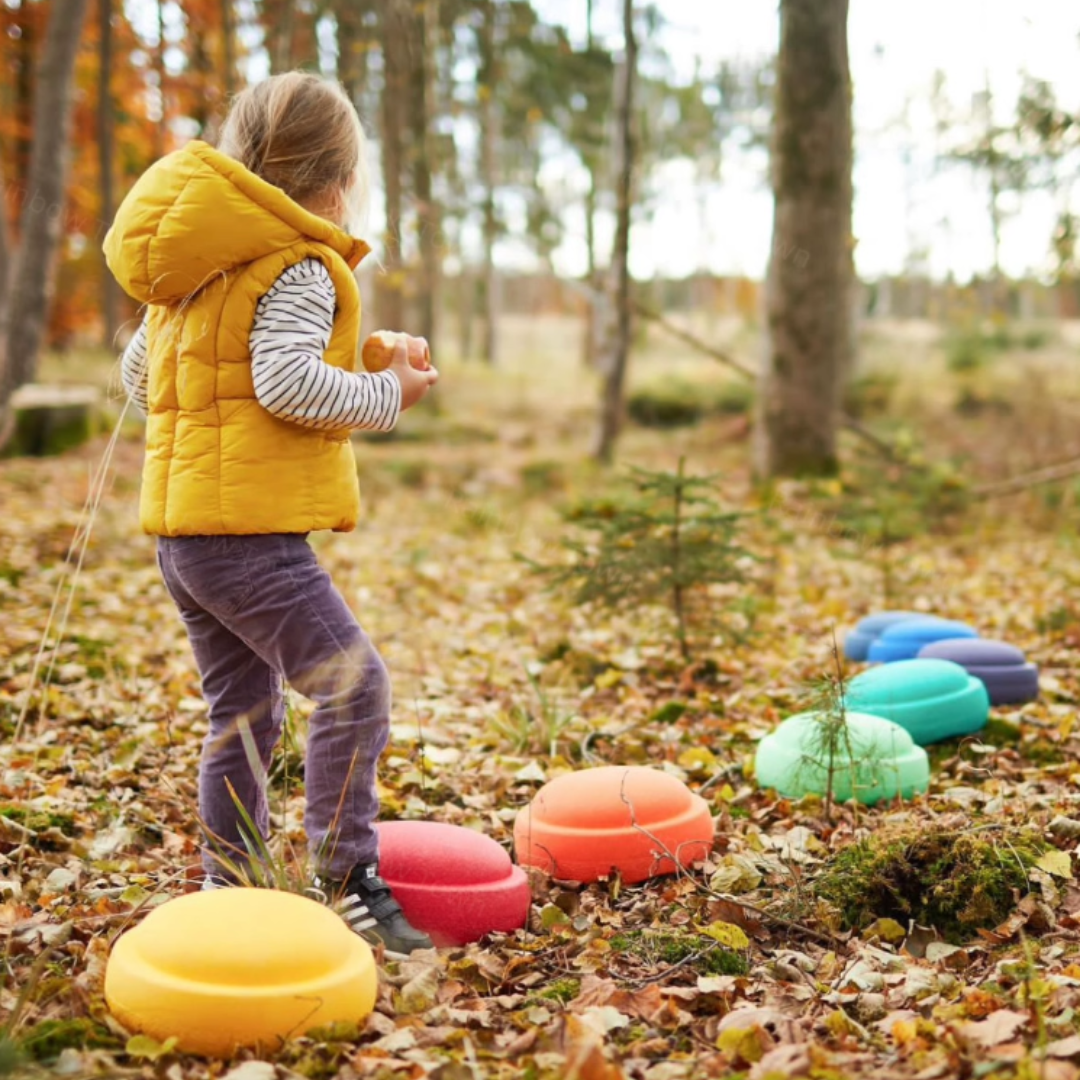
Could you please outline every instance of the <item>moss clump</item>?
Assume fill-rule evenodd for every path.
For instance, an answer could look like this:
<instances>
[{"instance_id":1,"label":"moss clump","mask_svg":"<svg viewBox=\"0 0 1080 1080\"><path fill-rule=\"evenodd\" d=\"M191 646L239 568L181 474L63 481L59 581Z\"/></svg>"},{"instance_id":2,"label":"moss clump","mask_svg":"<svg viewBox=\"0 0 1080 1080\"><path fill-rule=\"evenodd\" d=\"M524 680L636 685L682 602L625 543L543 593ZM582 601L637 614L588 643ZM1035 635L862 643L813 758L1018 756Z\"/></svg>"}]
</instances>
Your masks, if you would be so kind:
<instances>
[{"instance_id":1,"label":"moss clump","mask_svg":"<svg viewBox=\"0 0 1080 1080\"><path fill-rule=\"evenodd\" d=\"M0 804L0 817L6 818L36 832L42 832L54 827L66 835L73 836L75 832L75 823L73 815L64 812L36 810L15 804Z\"/></svg>"},{"instance_id":2,"label":"moss clump","mask_svg":"<svg viewBox=\"0 0 1080 1080\"><path fill-rule=\"evenodd\" d=\"M1016 893L1024 894L1028 888L1028 872L1048 846L1034 831L1006 827L980 832L957 833L933 827L880 833L839 851L815 885L815 894L837 908L844 929L861 929L879 918L892 918L904 923L912 917L921 925L933 926L949 940L960 941L979 928L992 928L1006 919L1014 905Z\"/></svg>"},{"instance_id":3,"label":"moss clump","mask_svg":"<svg viewBox=\"0 0 1080 1080\"><path fill-rule=\"evenodd\" d=\"M564 978L555 980L543 989L536 992L531 998L537 1002L554 1001L564 1005L577 997L580 991L580 980L573 978Z\"/></svg>"},{"instance_id":4,"label":"moss clump","mask_svg":"<svg viewBox=\"0 0 1080 1080\"><path fill-rule=\"evenodd\" d=\"M743 955L723 947L710 938L693 932L681 933L674 931L635 931L614 936L609 943L614 951L631 955L651 967L684 963L688 969L702 975L746 975L750 969L749 961Z\"/></svg>"},{"instance_id":5,"label":"moss clump","mask_svg":"<svg viewBox=\"0 0 1080 1080\"><path fill-rule=\"evenodd\" d=\"M120 1041L108 1029L88 1018L47 1019L19 1033L19 1046L24 1054L36 1061L43 1062L55 1060L65 1048L86 1049L119 1049Z\"/></svg>"},{"instance_id":6,"label":"moss clump","mask_svg":"<svg viewBox=\"0 0 1080 1080\"><path fill-rule=\"evenodd\" d=\"M1020 725L1002 719L998 717L991 716L988 720L986 726L980 734L981 741L987 744L998 747L1009 746L1015 746L1020 743L1023 734Z\"/></svg>"}]
</instances>

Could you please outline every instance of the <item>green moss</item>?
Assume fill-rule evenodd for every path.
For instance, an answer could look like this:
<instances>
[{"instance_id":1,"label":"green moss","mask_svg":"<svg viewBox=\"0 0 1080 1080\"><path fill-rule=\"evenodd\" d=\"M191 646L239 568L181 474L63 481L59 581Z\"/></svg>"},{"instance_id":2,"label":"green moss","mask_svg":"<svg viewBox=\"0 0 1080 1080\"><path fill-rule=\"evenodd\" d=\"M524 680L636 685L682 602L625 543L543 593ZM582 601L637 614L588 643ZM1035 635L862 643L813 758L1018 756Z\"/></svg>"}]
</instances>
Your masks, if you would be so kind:
<instances>
[{"instance_id":1,"label":"green moss","mask_svg":"<svg viewBox=\"0 0 1080 1080\"><path fill-rule=\"evenodd\" d=\"M0 1077L8 1076L20 1071L25 1061L25 1056L17 1043L5 1034L0 1034Z\"/></svg>"},{"instance_id":2,"label":"green moss","mask_svg":"<svg viewBox=\"0 0 1080 1080\"><path fill-rule=\"evenodd\" d=\"M567 471L562 462L542 460L523 465L520 475L523 491L528 496L532 497L550 494L551 492L564 490L567 485Z\"/></svg>"},{"instance_id":3,"label":"green moss","mask_svg":"<svg viewBox=\"0 0 1080 1080\"><path fill-rule=\"evenodd\" d=\"M613 937L609 943L614 951L631 954L643 962L654 967L684 963L690 970L703 975L743 975L749 973L749 963L745 956L721 946L708 937L692 932L664 931L641 931L635 930Z\"/></svg>"},{"instance_id":4,"label":"green moss","mask_svg":"<svg viewBox=\"0 0 1080 1080\"><path fill-rule=\"evenodd\" d=\"M564 978L555 980L542 990L538 991L533 997L538 1000L554 1001L564 1005L578 996L580 989L580 980L573 978Z\"/></svg>"},{"instance_id":5,"label":"green moss","mask_svg":"<svg viewBox=\"0 0 1080 1080\"><path fill-rule=\"evenodd\" d=\"M655 710L651 715L650 720L657 723L666 724L670 724L679 720L685 713L687 709L686 703L679 701L672 700L667 702Z\"/></svg>"},{"instance_id":6,"label":"green moss","mask_svg":"<svg viewBox=\"0 0 1080 1080\"><path fill-rule=\"evenodd\" d=\"M1004 920L1012 910L1017 896L1028 890L1028 872L1047 847L1034 830L1002 829L961 833L933 828L878 833L837 853L815 884L815 894L837 908L845 929L862 928L879 918L893 918L904 924L912 917L920 924L934 927L949 940L961 941L979 928L992 928Z\"/></svg>"},{"instance_id":7,"label":"green moss","mask_svg":"<svg viewBox=\"0 0 1080 1080\"><path fill-rule=\"evenodd\" d=\"M84 402L66 405L56 404L46 408L15 408L15 428L10 441L4 449L3 456L25 455L38 457L56 455L83 444L102 430L104 422L96 408Z\"/></svg>"},{"instance_id":8,"label":"green moss","mask_svg":"<svg viewBox=\"0 0 1080 1080\"><path fill-rule=\"evenodd\" d=\"M75 835L75 823L73 815L61 812L36 810L17 804L0 804L0 816L16 822L35 832L42 832L54 827L66 835Z\"/></svg>"},{"instance_id":9,"label":"green moss","mask_svg":"<svg viewBox=\"0 0 1080 1080\"><path fill-rule=\"evenodd\" d=\"M88 1018L62 1018L44 1020L31 1028L25 1029L20 1033L19 1044L23 1053L37 1061L52 1061L66 1048L85 1049L120 1049L120 1041L108 1029Z\"/></svg>"},{"instance_id":10,"label":"green moss","mask_svg":"<svg viewBox=\"0 0 1080 1080\"><path fill-rule=\"evenodd\" d=\"M1033 764L1040 765L1055 765L1063 763L1067 757L1063 743L1044 737L1040 737L1029 741L1025 741L1017 748L1022 757Z\"/></svg>"},{"instance_id":11,"label":"green moss","mask_svg":"<svg viewBox=\"0 0 1080 1080\"><path fill-rule=\"evenodd\" d=\"M1014 746L1020 742L1022 733L1020 726L997 717L991 716L980 736L981 741L989 745L1001 747L1006 746Z\"/></svg>"},{"instance_id":12,"label":"green moss","mask_svg":"<svg viewBox=\"0 0 1080 1080\"><path fill-rule=\"evenodd\" d=\"M752 383L741 381L720 383L694 383L676 379L639 388L629 395L627 402L627 413L636 424L645 427L663 429L692 425L709 416L728 416L749 414L756 398Z\"/></svg>"}]
</instances>

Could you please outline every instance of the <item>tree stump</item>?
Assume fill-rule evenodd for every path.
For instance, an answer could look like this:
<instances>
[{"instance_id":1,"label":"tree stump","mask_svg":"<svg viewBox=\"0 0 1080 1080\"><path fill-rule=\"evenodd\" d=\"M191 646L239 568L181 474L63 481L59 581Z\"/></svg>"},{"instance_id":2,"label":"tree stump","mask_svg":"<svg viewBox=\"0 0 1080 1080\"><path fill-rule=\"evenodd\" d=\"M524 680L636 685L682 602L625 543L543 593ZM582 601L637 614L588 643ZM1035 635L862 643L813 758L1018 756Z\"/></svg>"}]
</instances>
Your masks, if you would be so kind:
<instances>
[{"instance_id":1,"label":"tree stump","mask_svg":"<svg viewBox=\"0 0 1080 1080\"><path fill-rule=\"evenodd\" d=\"M61 453L81 444L98 433L103 425L100 390L93 386L27 384L16 390L11 399L11 409L14 416L14 433L3 451L3 456L47 456Z\"/></svg>"}]
</instances>

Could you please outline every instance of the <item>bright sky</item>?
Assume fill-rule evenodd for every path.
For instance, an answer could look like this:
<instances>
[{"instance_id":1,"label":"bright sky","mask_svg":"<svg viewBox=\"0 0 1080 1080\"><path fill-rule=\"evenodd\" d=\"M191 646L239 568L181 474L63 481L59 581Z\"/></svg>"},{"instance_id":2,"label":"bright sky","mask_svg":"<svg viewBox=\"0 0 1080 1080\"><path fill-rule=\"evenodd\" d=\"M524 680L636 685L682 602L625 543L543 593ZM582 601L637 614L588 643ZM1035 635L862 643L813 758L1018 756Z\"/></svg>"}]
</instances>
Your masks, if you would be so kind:
<instances>
[{"instance_id":1,"label":"bright sky","mask_svg":"<svg viewBox=\"0 0 1080 1080\"><path fill-rule=\"evenodd\" d=\"M1080 112L1080 3L1073 0L906 0L903 4L872 0L850 0L849 34L856 126L855 210L856 260L863 276L901 270L911 249L929 250L929 269L937 276L950 271L963 279L990 266L991 248L986 180L962 168L937 169L933 125L927 101L935 70L945 72L947 94L959 110L970 109L971 99L988 81L1003 121L1012 110L1023 73L1052 82L1060 104ZM772 212L764 155L737 157L707 200L704 222L698 211L689 165L671 164L662 186L666 196L653 221L636 224L632 242L635 274L686 273L703 264L721 272L762 273L770 241ZM658 0L667 23L662 42L679 70L692 71L696 56L711 64L725 58L759 58L776 50L778 24L776 0ZM1046 271L1049 239L1062 197L1036 191L1025 195L1004 226L1002 260L1008 274ZM544 19L565 24L576 39L584 36L585 0L534 0ZM594 28L614 46L621 42L621 0L594 0ZM569 221L572 236L558 253L560 266L576 272L583 263L580 221ZM897 123L908 107L911 131Z\"/></svg>"}]
</instances>

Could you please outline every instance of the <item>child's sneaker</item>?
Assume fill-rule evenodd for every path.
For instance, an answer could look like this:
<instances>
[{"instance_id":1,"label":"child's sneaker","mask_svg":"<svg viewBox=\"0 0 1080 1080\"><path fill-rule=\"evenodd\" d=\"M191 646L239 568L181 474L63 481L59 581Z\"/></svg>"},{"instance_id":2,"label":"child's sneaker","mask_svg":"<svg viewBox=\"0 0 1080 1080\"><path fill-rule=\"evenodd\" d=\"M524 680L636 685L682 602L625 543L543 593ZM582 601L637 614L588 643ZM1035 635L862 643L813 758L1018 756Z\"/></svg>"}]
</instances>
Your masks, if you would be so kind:
<instances>
[{"instance_id":1,"label":"child's sneaker","mask_svg":"<svg viewBox=\"0 0 1080 1080\"><path fill-rule=\"evenodd\" d=\"M351 928L362 937L383 942L388 952L406 955L416 950L433 948L434 944L428 935L411 926L387 884L378 874L378 863L354 866L345 881L338 881L316 878L315 884Z\"/></svg>"}]
</instances>

